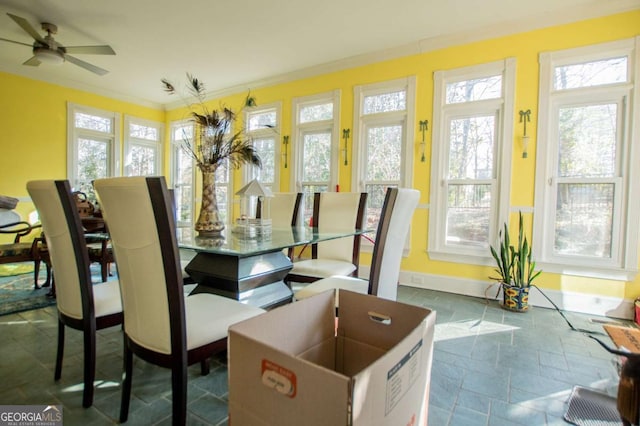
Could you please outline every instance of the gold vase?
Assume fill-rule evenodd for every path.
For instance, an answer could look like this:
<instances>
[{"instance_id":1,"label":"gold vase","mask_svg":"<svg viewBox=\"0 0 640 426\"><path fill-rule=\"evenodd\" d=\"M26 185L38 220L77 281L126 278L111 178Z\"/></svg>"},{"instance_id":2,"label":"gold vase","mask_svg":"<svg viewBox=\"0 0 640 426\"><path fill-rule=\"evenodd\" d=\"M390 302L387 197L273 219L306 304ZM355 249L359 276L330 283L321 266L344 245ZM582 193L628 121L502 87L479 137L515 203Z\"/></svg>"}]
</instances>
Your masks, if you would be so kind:
<instances>
[{"instance_id":1,"label":"gold vase","mask_svg":"<svg viewBox=\"0 0 640 426\"><path fill-rule=\"evenodd\" d=\"M220 237L225 227L224 223L220 218L216 193L215 173L217 168L215 165L207 164L198 166L202 173L203 180L202 197L201 206L198 218L195 224L195 229L200 237Z\"/></svg>"}]
</instances>

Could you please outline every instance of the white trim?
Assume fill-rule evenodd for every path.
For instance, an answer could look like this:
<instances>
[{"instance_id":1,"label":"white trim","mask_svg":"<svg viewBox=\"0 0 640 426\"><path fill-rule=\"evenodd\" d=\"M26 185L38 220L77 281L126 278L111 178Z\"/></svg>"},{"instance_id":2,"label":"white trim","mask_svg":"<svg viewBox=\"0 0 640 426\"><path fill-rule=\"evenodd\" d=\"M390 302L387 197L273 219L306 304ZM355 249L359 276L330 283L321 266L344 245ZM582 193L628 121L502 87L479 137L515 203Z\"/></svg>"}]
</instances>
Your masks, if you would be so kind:
<instances>
[{"instance_id":1,"label":"white trim","mask_svg":"<svg viewBox=\"0 0 640 426\"><path fill-rule=\"evenodd\" d=\"M263 104L255 107L248 107L244 109L243 126L246 133L249 137L256 139L260 138L267 139L274 138L274 174L273 191L276 192L280 191L280 172L282 153L281 147L282 143L281 137L282 119L282 101L278 101L267 104ZM276 116L276 126L272 129L268 128L249 131L247 127L249 123L249 116L255 114L260 114L270 110L275 110ZM253 166L244 165L243 167L243 184L248 183L253 177ZM235 193L232 187L231 192Z\"/></svg>"},{"instance_id":2,"label":"white trim","mask_svg":"<svg viewBox=\"0 0 640 426\"><path fill-rule=\"evenodd\" d=\"M135 145L148 146L155 149L155 155L154 162L155 171L154 175L164 175L163 170L164 144L164 123L141 118L126 114L124 116L124 143L123 166L123 175L128 176L127 169L129 165L129 157L131 148ZM158 140L148 140L133 138L134 143L130 135L130 124L136 124L158 129Z\"/></svg>"},{"instance_id":3,"label":"white trim","mask_svg":"<svg viewBox=\"0 0 640 426\"><path fill-rule=\"evenodd\" d=\"M444 206L439 209L430 209L429 214L428 251L430 258L444 261L482 265L487 265L491 260L488 247L474 246L448 246L444 241L446 225L446 213L447 197L446 188L449 153L448 148L448 130L447 125L449 118L464 114L496 114L496 141L494 165L495 169L494 175L488 182L495 181L493 193L496 198L491 204L488 245L494 241L502 224L508 222L510 209L511 169L514 139L514 127L513 123L514 109L516 61L514 57L498 61L443 71L435 71L434 76L433 117L432 129L433 135L431 156L432 160L430 190L430 206ZM486 77L500 74L502 81L502 96L498 98L461 103L446 104L446 84ZM481 182L478 178L473 182Z\"/></svg>"},{"instance_id":4,"label":"white trim","mask_svg":"<svg viewBox=\"0 0 640 426\"><path fill-rule=\"evenodd\" d=\"M600 316L625 319L633 319L633 301L629 299L568 291L541 289L561 310ZM484 281L433 274L428 274L409 271L401 271L399 281L401 285L462 295L496 300L498 292L497 284L488 280ZM534 307L549 308L554 308L543 295L536 288L532 288L529 297L529 304ZM360 276L367 278L369 271L369 267L360 266Z\"/></svg>"},{"instance_id":5,"label":"white trim","mask_svg":"<svg viewBox=\"0 0 640 426\"><path fill-rule=\"evenodd\" d=\"M639 186L640 172L637 167L640 162L640 151L634 142L638 137L638 125L640 117L640 37L551 52L542 52L539 56L540 78L537 156L539 165L535 180L535 202L541 213L534 215L533 238L534 256L544 270L563 274L632 281L638 269L638 250L640 215ZM609 102L619 105L617 130L620 134L616 151L619 155L617 174L606 180L615 185L616 191L614 199L612 233L614 237L610 258L594 258L586 256L562 256L553 252L553 228L555 209L544 208L555 205L555 188L558 180L556 168L557 158L557 134L552 122L561 106L579 105L586 103ZM608 59L627 55L629 72L627 82L566 90L555 90L553 86L553 75L555 67L569 64ZM596 181L586 178L582 181Z\"/></svg>"},{"instance_id":6,"label":"white trim","mask_svg":"<svg viewBox=\"0 0 640 426\"><path fill-rule=\"evenodd\" d=\"M70 102L67 102L67 179L70 181L72 188L77 184L76 179L76 172L78 159L77 154L77 140L78 134L94 135L96 138L109 139L109 169L107 173L108 177L113 177L121 175L121 113L99 109ZM94 131L87 129L77 129L75 126L75 112L84 113L110 119L112 120L112 130L110 133Z\"/></svg>"},{"instance_id":7,"label":"white trim","mask_svg":"<svg viewBox=\"0 0 640 426\"><path fill-rule=\"evenodd\" d=\"M290 168L290 191L302 191L301 175L302 153L301 147L302 141L302 135L305 129L312 129L320 127L325 129L330 127L332 140L331 151L330 178L328 184L330 190L335 189L339 182L339 172L341 161L341 133L339 132L341 97L341 90L337 89L332 91L303 97L293 97L292 102L291 118L292 120L292 134L289 142L288 161ZM301 107L309 105L320 104L324 103L333 103L333 116L328 127L325 121L318 123L299 123L299 115Z\"/></svg>"}]
</instances>

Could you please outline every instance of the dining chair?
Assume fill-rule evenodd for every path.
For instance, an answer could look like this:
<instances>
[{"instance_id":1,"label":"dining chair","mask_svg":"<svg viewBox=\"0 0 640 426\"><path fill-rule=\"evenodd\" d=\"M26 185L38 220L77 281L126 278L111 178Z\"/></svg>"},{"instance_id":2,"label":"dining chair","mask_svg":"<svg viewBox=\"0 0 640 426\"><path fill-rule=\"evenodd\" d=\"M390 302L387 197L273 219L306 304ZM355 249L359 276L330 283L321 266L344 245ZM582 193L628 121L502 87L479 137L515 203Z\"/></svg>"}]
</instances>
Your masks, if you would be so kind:
<instances>
[{"instance_id":1,"label":"dining chair","mask_svg":"<svg viewBox=\"0 0 640 426\"><path fill-rule=\"evenodd\" d=\"M57 352L54 377L56 381L61 378L65 333L65 327L83 331L84 357L84 372L83 407L89 407L93 403L96 357L96 331L123 323L123 316L119 285L116 280L93 285L91 279L90 262L80 218L71 195L70 183L66 180L41 180L27 182L27 189L38 211L42 225L51 263L55 274L56 300L58 315L58 333Z\"/></svg>"},{"instance_id":2,"label":"dining chair","mask_svg":"<svg viewBox=\"0 0 640 426\"><path fill-rule=\"evenodd\" d=\"M260 218L267 217L271 219L273 228L285 228L299 226L303 224L303 211L302 207L304 198L304 193L286 192L276 192L267 202L263 203L260 197L258 199L256 213L256 218ZM286 250L289 258L293 260L294 248L292 247ZM268 209L269 211L262 211Z\"/></svg>"},{"instance_id":3,"label":"dining chair","mask_svg":"<svg viewBox=\"0 0 640 426\"><path fill-rule=\"evenodd\" d=\"M360 234L352 237L335 239L311 245L312 252L311 258L294 262L292 269L284 280L291 286L291 282L308 283L335 275L358 276L360 248ZM322 232L353 230L363 228L367 197L367 193L347 192L323 192L314 194L313 213L312 218L313 226Z\"/></svg>"},{"instance_id":4,"label":"dining chair","mask_svg":"<svg viewBox=\"0 0 640 426\"><path fill-rule=\"evenodd\" d=\"M397 289L403 249L409 230L412 217L419 200L420 192L414 189L400 188L388 188L385 196L373 251L369 279L368 281L354 277L337 275L322 279L309 284L294 294L294 299L300 300L330 289L344 289L356 292L369 294L395 301L397 297Z\"/></svg>"},{"instance_id":5,"label":"dining chair","mask_svg":"<svg viewBox=\"0 0 640 426\"><path fill-rule=\"evenodd\" d=\"M230 325L262 313L262 309L250 306L228 298L207 293L184 296L173 208L164 177L120 177L95 180L94 185L109 229L120 281L124 313L124 375L120 416L121 423L127 421L132 384L133 355L153 364L171 369L172 385L172 417L174 425L186 424L187 366L200 362L203 374L207 374L209 358L215 353L226 349L227 330Z\"/></svg>"}]
</instances>

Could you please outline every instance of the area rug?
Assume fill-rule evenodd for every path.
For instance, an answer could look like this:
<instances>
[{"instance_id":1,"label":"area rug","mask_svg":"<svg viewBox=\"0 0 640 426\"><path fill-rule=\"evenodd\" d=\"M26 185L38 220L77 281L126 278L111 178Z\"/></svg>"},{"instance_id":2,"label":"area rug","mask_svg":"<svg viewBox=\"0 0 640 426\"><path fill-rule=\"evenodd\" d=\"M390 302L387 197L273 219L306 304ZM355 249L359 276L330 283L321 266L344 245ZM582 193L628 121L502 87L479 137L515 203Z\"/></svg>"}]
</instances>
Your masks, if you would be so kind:
<instances>
[{"instance_id":1,"label":"area rug","mask_svg":"<svg viewBox=\"0 0 640 426\"><path fill-rule=\"evenodd\" d=\"M580 426L623 426L616 406L616 399L604 393L594 390L578 386L575 386L570 397L567 410L563 418L568 422Z\"/></svg>"},{"instance_id":2,"label":"area rug","mask_svg":"<svg viewBox=\"0 0 640 426\"><path fill-rule=\"evenodd\" d=\"M43 307L55 304L55 298L48 296L50 289L46 288L34 289L34 282L33 272L0 278L0 315L4 315Z\"/></svg>"}]
</instances>

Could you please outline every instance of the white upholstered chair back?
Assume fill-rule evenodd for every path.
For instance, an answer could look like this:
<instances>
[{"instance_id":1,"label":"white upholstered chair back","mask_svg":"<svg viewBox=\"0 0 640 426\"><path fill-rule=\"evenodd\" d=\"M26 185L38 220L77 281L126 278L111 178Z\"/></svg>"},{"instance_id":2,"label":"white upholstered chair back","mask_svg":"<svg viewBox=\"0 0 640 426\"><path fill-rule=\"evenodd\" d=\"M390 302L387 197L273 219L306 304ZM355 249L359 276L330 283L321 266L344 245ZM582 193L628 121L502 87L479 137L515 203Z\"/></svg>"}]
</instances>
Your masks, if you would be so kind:
<instances>
[{"instance_id":1,"label":"white upholstered chair back","mask_svg":"<svg viewBox=\"0 0 640 426\"><path fill-rule=\"evenodd\" d=\"M397 296L397 289L404 246L408 235L412 217L418 203L420 195L419 190L404 188L391 188L387 190L386 199L384 204L385 208L381 213L381 220L379 224L377 238L372 258L372 264L369 282L369 293L385 299L396 300Z\"/></svg>"},{"instance_id":2,"label":"white upholstered chair back","mask_svg":"<svg viewBox=\"0 0 640 426\"><path fill-rule=\"evenodd\" d=\"M176 277L172 280L166 279L163 258L160 239L154 210L146 177L124 177L95 180L94 184L105 219L108 224L114 253L117 264L123 304L125 330L128 336L139 345L160 353L170 354L172 349L170 316L168 290L169 282L176 284L182 280L177 252L165 261L175 263ZM170 197L167 191L164 198L167 204L165 213L175 229ZM181 307L185 304L181 298L175 305ZM163 237L175 239L175 235L163 235ZM176 297L184 298L181 289ZM170 229L165 230L170 233Z\"/></svg>"},{"instance_id":3,"label":"white upholstered chair back","mask_svg":"<svg viewBox=\"0 0 640 426\"><path fill-rule=\"evenodd\" d=\"M271 217L273 228L287 228L291 226L301 225L303 220L302 197L303 193L287 192L277 192L264 203L260 203L261 209L258 213L258 217ZM268 208L268 212L264 211Z\"/></svg>"},{"instance_id":4,"label":"white upholstered chair back","mask_svg":"<svg viewBox=\"0 0 640 426\"><path fill-rule=\"evenodd\" d=\"M318 209L317 220L314 224L320 232L349 231L363 224L356 224L360 209L365 207L361 205L361 193L355 192L323 192L319 194L319 203L318 207L313 207ZM348 238L341 238L320 243L317 246L317 258L322 259L331 259L352 262L353 252L354 237Z\"/></svg>"},{"instance_id":5,"label":"white upholstered chair back","mask_svg":"<svg viewBox=\"0 0 640 426\"><path fill-rule=\"evenodd\" d=\"M69 213L78 220L73 223L69 223L66 218L55 181L51 180L42 180L27 182L27 189L34 203L39 215L55 275L56 295L56 301L58 310L67 316L78 319L83 318L83 311L79 270L88 281L87 290L91 294L91 278L87 248L83 237L76 240L72 237L72 232L83 234L79 216L75 209ZM83 265L78 263L78 255L85 260ZM74 256L74 250L77 250L77 256Z\"/></svg>"}]
</instances>

